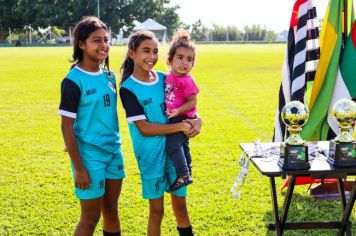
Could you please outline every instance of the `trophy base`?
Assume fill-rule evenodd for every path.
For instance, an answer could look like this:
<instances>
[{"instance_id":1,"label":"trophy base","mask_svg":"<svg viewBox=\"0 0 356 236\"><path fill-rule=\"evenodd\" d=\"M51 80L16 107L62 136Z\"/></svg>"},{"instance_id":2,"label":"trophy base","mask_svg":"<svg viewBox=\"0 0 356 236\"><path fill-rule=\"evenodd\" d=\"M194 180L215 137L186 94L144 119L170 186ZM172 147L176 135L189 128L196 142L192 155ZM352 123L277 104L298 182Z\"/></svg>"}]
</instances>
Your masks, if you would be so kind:
<instances>
[{"instance_id":1,"label":"trophy base","mask_svg":"<svg viewBox=\"0 0 356 236\"><path fill-rule=\"evenodd\" d=\"M283 143L281 145L280 158L278 161L278 166L283 170L306 170L310 169L310 165L308 159L308 146L306 145L290 145Z\"/></svg>"},{"instance_id":2,"label":"trophy base","mask_svg":"<svg viewBox=\"0 0 356 236\"><path fill-rule=\"evenodd\" d=\"M331 140L329 146L329 153L327 161L330 164L334 167L342 168L349 167L355 167L356 165L356 143L355 141L342 143L343 142L337 142L333 140Z\"/></svg>"},{"instance_id":3,"label":"trophy base","mask_svg":"<svg viewBox=\"0 0 356 236\"><path fill-rule=\"evenodd\" d=\"M309 162L295 163L285 163L283 158L280 158L277 163L279 167L283 170L306 170L310 169L310 165Z\"/></svg>"}]
</instances>

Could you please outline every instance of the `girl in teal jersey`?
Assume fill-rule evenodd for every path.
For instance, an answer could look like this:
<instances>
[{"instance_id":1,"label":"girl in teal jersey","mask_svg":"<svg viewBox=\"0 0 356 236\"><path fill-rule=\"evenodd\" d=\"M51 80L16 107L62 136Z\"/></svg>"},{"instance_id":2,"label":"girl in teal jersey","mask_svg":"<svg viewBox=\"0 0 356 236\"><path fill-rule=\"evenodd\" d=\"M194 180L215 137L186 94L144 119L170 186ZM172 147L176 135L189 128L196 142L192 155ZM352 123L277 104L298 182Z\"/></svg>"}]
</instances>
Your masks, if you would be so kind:
<instances>
[{"instance_id":1,"label":"girl in teal jersey","mask_svg":"<svg viewBox=\"0 0 356 236\"><path fill-rule=\"evenodd\" d=\"M123 106L125 110L135 154L139 167L142 183L142 193L144 198L149 200L149 216L147 234L150 236L160 235L161 227L161 223L164 211L164 193L177 178L172 161L166 156L165 147L166 136L165 135L181 131L185 132L188 136L192 137L200 132L201 124L201 119L191 120L187 120L183 122L173 124L169 124L165 114L164 91L164 84L165 74L152 70L158 59L158 42L153 33L148 31L140 31L131 35L129 40L127 56L121 68L122 76L122 80L120 90L120 95ZM171 197L173 210L176 217L177 227L180 235L193 235L192 228L189 217L186 202L186 188L185 186L175 191L171 192Z\"/></svg>"},{"instance_id":2,"label":"girl in teal jersey","mask_svg":"<svg viewBox=\"0 0 356 236\"><path fill-rule=\"evenodd\" d=\"M61 101L58 113L62 116L62 131L65 144L71 160L72 170L74 179L76 196L80 199L81 213L80 220L76 227L74 235L92 235L101 215L103 215L103 235L120 235L121 230L118 212L118 199L121 191L122 181L125 175L123 167L123 160L121 150L121 139L119 133L116 103L117 99L115 76L109 69L109 39L107 27L104 23L95 17L86 17L75 26L74 33L74 46L73 59L74 65L63 81L61 87Z\"/></svg>"}]
</instances>

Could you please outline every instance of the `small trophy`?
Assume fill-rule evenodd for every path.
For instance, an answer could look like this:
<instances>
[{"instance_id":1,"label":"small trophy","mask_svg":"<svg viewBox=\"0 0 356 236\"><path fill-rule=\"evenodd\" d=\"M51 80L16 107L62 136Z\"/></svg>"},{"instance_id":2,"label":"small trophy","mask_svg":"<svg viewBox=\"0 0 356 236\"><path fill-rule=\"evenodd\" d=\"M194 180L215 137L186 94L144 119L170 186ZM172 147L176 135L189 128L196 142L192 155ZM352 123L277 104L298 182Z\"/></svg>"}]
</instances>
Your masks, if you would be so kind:
<instances>
[{"instance_id":1,"label":"small trophy","mask_svg":"<svg viewBox=\"0 0 356 236\"><path fill-rule=\"evenodd\" d=\"M301 128L307 121L309 117L309 113L307 109L304 104L298 101L293 101L286 104L283 108L281 114L281 118L288 128L289 133L290 135L284 143L281 143L280 150L280 157L278 163L279 167L285 170L305 170L311 168L308 159L308 147L300 136Z\"/></svg>"},{"instance_id":2,"label":"small trophy","mask_svg":"<svg viewBox=\"0 0 356 236\"><path fill-rule=\"evenodd\" d=\"M334 139L330 141L329 148L329 153L327 161L335 167L349 167L356 166L356 143L351 134L352 126L356 119L356 103L349 99L342 99L337 102L333 105L332 115L336 120L341 131Z\"/></svg>"}]
</instances>

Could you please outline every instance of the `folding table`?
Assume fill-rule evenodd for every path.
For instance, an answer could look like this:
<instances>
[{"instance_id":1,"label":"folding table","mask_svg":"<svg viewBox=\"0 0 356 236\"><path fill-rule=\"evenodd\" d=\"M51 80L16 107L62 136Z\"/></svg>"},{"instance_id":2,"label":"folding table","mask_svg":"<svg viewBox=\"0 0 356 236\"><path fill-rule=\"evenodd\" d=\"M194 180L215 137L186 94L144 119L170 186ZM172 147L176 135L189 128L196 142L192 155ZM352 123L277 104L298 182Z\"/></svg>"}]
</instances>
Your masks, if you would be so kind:
<instances>
[{"instance_id":1,"label":"folding table","mask_svg":"<svg viewBox=\"0 0 356 236\"><path fill-rule=\"evenodd\" d=\"M285 230L312 229L339 229L338 235L344 235L345 231L347 235L352 235L350 217L356 198L356 179L353 185L348 200L346 200L344 187L342 181L342 179L352 175L356 175L356 167L344 168L333 168L326 160L326 158L316 158L310 162L311 168L308 170L303 170L283 171L277 164L279 158L273 158L267 161L261 156L250 156L252 162L262 175L269 177L271 193L273 214L275 222L268 225L268 230L275 230L277 235L282 235ZM287 222L287 217L289 208L292 198L294 188L297 176L308 176L316 179L331 178L337 179L339 194L340 192L341 199L342 221L320 222ZM275 177L284 177L286 176L290 176L290 180L281 213L279 214L276 190ZM240 146L248 155L252 155L254 148L254 143L241 143ZM262 147L276 146L276 143L262 143ZM327 147L327 142L320 142L319 144Z\"/></svg>"}]
</instances>

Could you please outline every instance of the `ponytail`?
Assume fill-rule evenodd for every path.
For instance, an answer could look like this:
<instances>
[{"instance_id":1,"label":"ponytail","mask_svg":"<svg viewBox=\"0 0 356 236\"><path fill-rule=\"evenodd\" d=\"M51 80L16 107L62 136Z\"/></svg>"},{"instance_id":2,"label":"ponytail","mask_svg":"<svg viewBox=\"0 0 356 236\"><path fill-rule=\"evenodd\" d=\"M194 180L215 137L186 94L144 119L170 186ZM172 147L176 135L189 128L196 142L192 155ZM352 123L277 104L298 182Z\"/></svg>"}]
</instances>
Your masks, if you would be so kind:
<instances>
[{"instance_id":1,"label":"ponytail","mask_svg":"<svg viewBox=\"0 0 356 236\"><path fill-rule=\"evenodd\" d=\"M72 69L80 63L77 61L76 61L71 65L70 70Z\"/></svg>"},{"instance_id":2,"label":"ponytail","mask_svg":"<svg viewBox=\"0 0 356 236\"><path fill-rule=\"evenodd\" d=\"M171 41L171 43L179 43L183 42L188 43L192 41L191 38L191 37L187 31L183 29L179 29L174 35Z\"/></svg>"},{"instance_id":3,"label":"ponytail","mask_svg":"<svg viewBox=\"0 0 356 236\"><path fill-rule=\"evenodd\" d=\"M111 77L111 74L109 66L109 57L108 55L105 59L104 63L104 67L106 67L108 76Z\"/></svg>"},{"instance_id":4,"label":"ponytail","mask_svg":"<svg viewBox=\"0 0 356 236\"><path fill-rule=\"evenodd\" d=\"M121 80L121 84L133 73L134 69L134 62L132 58L131 58L127 55L120 69L122 76Z\"/></svg>"}]
</instances>

